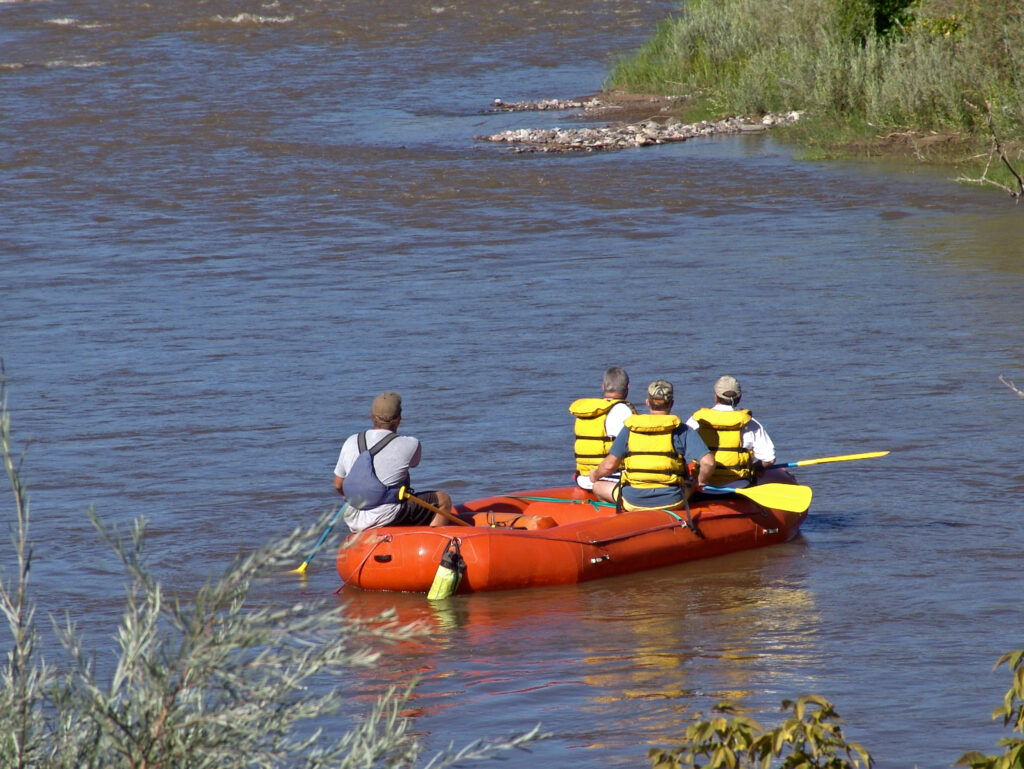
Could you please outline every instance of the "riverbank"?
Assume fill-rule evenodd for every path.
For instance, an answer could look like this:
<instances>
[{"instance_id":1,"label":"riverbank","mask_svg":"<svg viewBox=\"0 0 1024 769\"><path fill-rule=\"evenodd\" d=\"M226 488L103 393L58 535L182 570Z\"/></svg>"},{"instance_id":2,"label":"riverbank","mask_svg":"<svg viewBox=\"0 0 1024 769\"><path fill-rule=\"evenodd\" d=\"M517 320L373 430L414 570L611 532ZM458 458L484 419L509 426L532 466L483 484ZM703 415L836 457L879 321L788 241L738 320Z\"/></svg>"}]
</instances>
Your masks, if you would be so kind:
<instances>
[{"instance_id":1,"label":"riverbank","mask_svg":"<svg viewBox=\"0 0 1024 769\"><path fill-rule=\"evenodd\" d=\"M1024 93L1019 76L1024 39L1024 13L1018 0L961 3L950 0L894 1L801 0L798 4L781 4L767 0L725 0L687 4L685 10L661 23L653 36L637 51L616 61L606 87L622 91L693 95L686 107L705 119L716 114L757 115L801 110L806 117L785 134L812 159L890 156L956 169L960 181L995 186L1018 200L1024 195Z\"/></svg>"},{"instance_id":2,"label":"riverbank","mask_svg":"<svg viewBox=\"0 0 1024 769\"><path fill-rule=\"evenodd\" d=\"M1024 181L1017 174L1016 163L1024 154L1024 144L1016 141L999 142L994 135L988 147L956 131L882 128L848 123L829 125L821 119L808 119L805 112L796 110L762 115L733 115L712 120L692 120L687 117L706 109L685 97L635 93L614 89L583 97L507 102L499 98L492 101L488 112L530 112L553 111L568 113L565 120L587 122L588 126L510 129L494 134L474 136L475 140L507 145L513 153L568 153L610 151L672 143L700 137L761 132L778 128L781 136L800 148L805 159L856 159L884 157L948 168L957 182L994 187L1019 202L1024 190ZM590 125L605 120L605 125Z\"/></svg>"}]
</instances>

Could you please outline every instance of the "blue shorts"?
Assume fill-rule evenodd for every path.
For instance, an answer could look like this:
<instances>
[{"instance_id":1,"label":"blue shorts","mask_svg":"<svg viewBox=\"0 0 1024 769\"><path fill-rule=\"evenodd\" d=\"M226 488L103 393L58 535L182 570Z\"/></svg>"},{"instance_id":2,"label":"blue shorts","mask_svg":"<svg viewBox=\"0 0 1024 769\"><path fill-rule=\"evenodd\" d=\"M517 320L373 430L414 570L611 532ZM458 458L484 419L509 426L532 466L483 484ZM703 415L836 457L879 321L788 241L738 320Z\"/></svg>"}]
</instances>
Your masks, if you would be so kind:
<instances>
[{"instance_id":1,"label":"blue shorts","mask_svg":"<svg viewBox=\"0 0 1024 769\"><path fill-rule=\"evenodd\" d=\"M639 488L626 485L622 489L622 497L631 505L642 508L672 508L682 504L683 498L681 488L677 486L669 487Z\"/></svg>"}]
</instances>

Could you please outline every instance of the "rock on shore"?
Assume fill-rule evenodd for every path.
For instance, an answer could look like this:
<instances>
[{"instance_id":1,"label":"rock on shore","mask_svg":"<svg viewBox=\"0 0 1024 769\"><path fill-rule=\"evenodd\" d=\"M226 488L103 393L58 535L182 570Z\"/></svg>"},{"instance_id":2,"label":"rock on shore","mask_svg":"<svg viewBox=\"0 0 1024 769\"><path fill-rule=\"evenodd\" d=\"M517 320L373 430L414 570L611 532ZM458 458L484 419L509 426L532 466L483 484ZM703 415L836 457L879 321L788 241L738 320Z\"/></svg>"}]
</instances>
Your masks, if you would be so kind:
<instances>
[{"instance_id":1,"label":"rock on shore","mask_svg":"<svg viewBox=\"0 0 1024 769\"><path fill-rule=\"evenodd\" d=\"M703 136L761 132L772 126L793 123L799 119L800 113L793 112L779 115L768 115L758 118L730 117L715 121L684 124L678 118L659 115L635 122L622 122L590 127L539 129L511 129L496 134L476 136L477 140L509 144L511 151L519 153L536 152L588 152L665 144ZM584 109L583 117L588 117L599 111L603 114L613 114L617 106L596 98L577 100L550 100L508 103L496 98L490 108L497 111L530 111ZM665 112L672 106L673 100L662 100L658 112Z\"/></svg>"}]
</instances>

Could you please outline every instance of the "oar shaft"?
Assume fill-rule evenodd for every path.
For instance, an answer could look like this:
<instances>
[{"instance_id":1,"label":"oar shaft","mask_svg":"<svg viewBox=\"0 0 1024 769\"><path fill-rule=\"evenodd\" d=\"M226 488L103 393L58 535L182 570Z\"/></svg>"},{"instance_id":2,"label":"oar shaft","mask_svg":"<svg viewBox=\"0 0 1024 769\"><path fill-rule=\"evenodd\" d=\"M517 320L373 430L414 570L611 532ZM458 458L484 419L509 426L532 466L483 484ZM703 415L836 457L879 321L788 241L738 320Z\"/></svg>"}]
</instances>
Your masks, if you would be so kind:
<instances>
[{"instance_id":1,"label":"oar shaft","mask_svg":"<svg viewBox=\"0 0 1024 769\"><path fill-rule=\"evenodd\" d=\"M786 463L777 463L767 466L770 468L781 468L798 467L837 462L857 460L885 456L891 452L887 450L848 455L844 455L804 460Z\"/></svg>"},{"instance_id":2,"label":"oar shaft","mask_svg":"<svg viewBox=\"0 0 1024 769\"><path fill-rule=\"evenodd\" d=\"M474 525L459 518L453 514L431 504L409 492L403 488L400 493L400 498L406 498L458 525L467 526Z\"/></svg>"},{"instance_id":3,"label":"oar shaft","mask_svg":"<svg viewBox=\"0 0 1024 769\"><path fill-rule=\"evenodd\" d=\"M349 506L347 502L336 511L329 525L321 535L314 547L307 557L302 563L294 572L300 574L304 573L309 563L310 563L320 547L332 531L334 526L344 510Z\"/></svg>"}]
</instances>

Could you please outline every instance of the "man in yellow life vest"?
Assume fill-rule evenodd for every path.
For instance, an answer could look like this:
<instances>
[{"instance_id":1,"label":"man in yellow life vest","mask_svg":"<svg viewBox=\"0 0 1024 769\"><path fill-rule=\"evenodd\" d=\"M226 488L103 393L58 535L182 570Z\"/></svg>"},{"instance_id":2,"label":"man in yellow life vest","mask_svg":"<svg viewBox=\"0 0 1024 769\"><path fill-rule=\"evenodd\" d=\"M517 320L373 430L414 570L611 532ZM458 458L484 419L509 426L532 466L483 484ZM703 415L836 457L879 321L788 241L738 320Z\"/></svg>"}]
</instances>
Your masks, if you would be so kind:
<instances>
[{"instance_id":1,"label":"man in yellow life vest","mask_svg":"<svg viewBox=\"0 0 1024 769\"><path fill-rule=\"evenodd\" d=\"M761 424L753 418L750 410L738 408L743 393L739 382L734 376L726 375L718 378L713 387L715 403L712 407L699 409L687 421L687 425L698 432L704 441L714 453L715 468L709 484L716 486L747 487L764 473L764 469L776 461L774 444Z\"/></svg>"},{"instance_id":2,"label":"man in yellow life vest","mask_svg":"<svg viewBox=\"0 0 1024 769\"><path fill-rule=\"evenodd\" d=\"M576 483L581 489L592 490L598 499L609 502L614 501L612 494L619 481L619 473L614 473L591 480L590 473L607 455L614 439L622 430L625 420L636 413L635 407L627 401L629 386L628 372L619 367L610 367L604 374L602 383L603 398L579 398L569 406L570 413L576 417L574 428L575 439L574 448L576 463Z\"/></svg>"},{"instance_id":3,"label":"man in yellow life vest","mask_svg":"<svg viewBox=\"0 0 1024 769\"><path fill-rule=\"evenodd\" d=\"M670 413L674 403L674 387L667 380L656 380L649 385L646 401L650 414L630 416L625 423L626 428L614 440L608 455L590 474L591 480L603 477L622 467L620 492L622 505L625 510L652 508L673 508L681 505L690 494L708 484L714 468L713 455L697 432L689 428L676 416ZM688 479L688 463L693 460L699 461L697 479Z\"/></svg>"}]
</instances>

